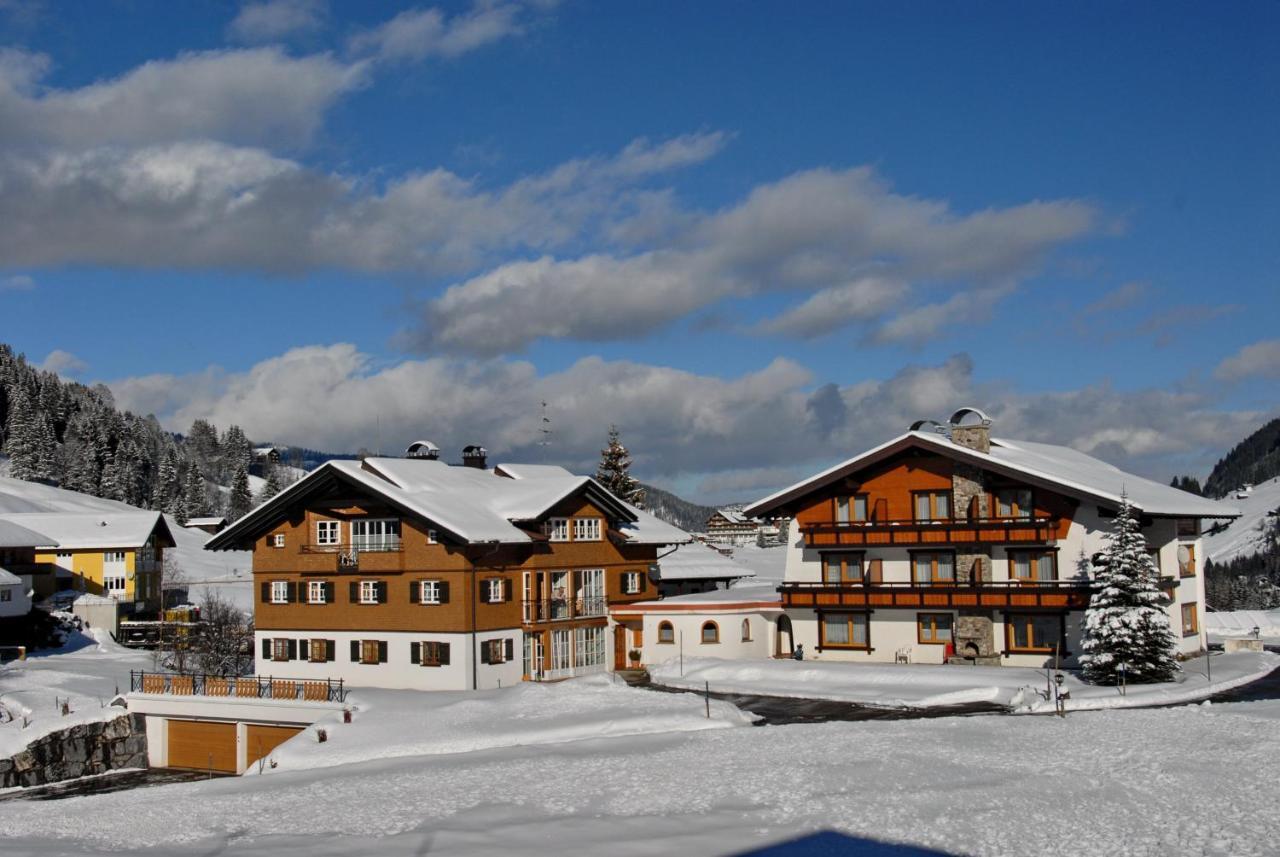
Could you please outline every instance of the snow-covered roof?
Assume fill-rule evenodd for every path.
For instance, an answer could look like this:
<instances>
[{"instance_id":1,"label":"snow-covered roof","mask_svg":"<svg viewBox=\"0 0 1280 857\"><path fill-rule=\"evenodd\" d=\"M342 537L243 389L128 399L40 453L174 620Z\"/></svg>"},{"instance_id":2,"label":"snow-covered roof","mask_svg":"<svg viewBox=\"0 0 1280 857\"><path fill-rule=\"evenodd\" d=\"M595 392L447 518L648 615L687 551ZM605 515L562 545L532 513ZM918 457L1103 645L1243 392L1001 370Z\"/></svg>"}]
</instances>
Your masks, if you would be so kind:
<instances>
[{"instance_id":1,"label":"snow-covered roof","mask_svg":"<svg viewBox=\"0 0 1280 857\"><path fill-rule=\"evenodd\" d=\"M36 531L49 537L52 541L42 542L36 547L56 547L68 549L123 549L143 546L154 531L160 533L169 545L173 544L173 539L159 512L138 510L130 512L52 513L19 513L3 515L2 519Z\"/></svg>"},{"instance_id":2,"label":"snow-covered roof","mask_svg":"<svg viewBox=\"0 0 1280 857\"><path fill-rule=\"evenodd\" d=\"M48 535L6 519L0 516L0 548L8 548L46 546L57 546L57 542Z\"/></svg>"},{"instance_id":3,"label":"snow-covered roof","mask_svg":"<svg viewBox=\"0 0 1280 857\"><path fill-rule=\"evenodd\" d=\"M703 544L695 542L681 547L659 560L660 572L660 579L664 581L681 580L729 579L755 577L754 571L724 556L717 551Z\"/></svg>"},{"instance_id":4,"label":"snow-covered roof","mask_svg":"<svg viewBox=\"0 0 1280 857\"><path fill-rule=\"evenodd\" d=\"M990 452L984 453L962 446L935 432L911 431L748 506L745 512L754 515L766 514L804 495L912 446L927 448L949 457L1045 486L1069 495L1085 497L1116 507L1125 493L1131 504L1149 515L1173 517L1220 518L1238 517L1240 512L1234 507L1123 471L1113 465L1068 447L1027 441L990 438Z\"/></svg>"},{"instance_id":5,"label":"snow-covered roof","mask_svg":"<svg viewBox=\"0 0 1280 857\"><path fill-rule=\"evenodd\" d=\"M185 526L189 527L202 526L216 526L225 523L226 518L218 516L216 517L196 517L187 519Z\"/></svg>"},{"instance_id":6,"label":"snow-covered roof","mask_svg":"<svg viewBox=\"0 0 1280 857\"><path fill-rule=\"evenodd\" d=\"M0 568L0 586L18 585L22 583L21 578L5 569Z\"/></svg>"},{"instance_id":7,"label":"snow-covered roof","mask_svg":"<svg viewBox=\"0 0 1280 857\"><path fill-rule=\"evenodd\" d=\"M755 523L752 519L743 513L740 509L734 508L722 508L716 510L715 514L720 516L730 523L747 525Z\"/></svg>"},{"instance_id":8,"label":"snow-covered roof","mask_svg":"<svg viewBox=\"0 0 1280 857\"><path fill-rule=\"evenodd\" d=\"M713 610L768 609L781 609L781 596L775 584L742 586L670 597L662 599L621 604L611 608L610 613L645 612L695 612L699 609Z\"/></svg>"},{"instance_id":9,"label":"snow-covered roof","mask_svg":"<svg viewBox=\"0 0 1280 857\"><path fill-rule=\"evenodd\" d=\"M690 540L689 535L617 499L592 478L573 475L562 468L539 465L503 465L495 470L453 465L432 459L370 457L361 461L331 460L209 540L209 549L226 549L284 506L305 495L323 480L335 478L365 488L406 512L422 518L465 543L528 543L536 538L520 524L537 521L565 499L580 493L622 524L619 531L629 543L668 544Z\"/></svg>"}]
</instances>

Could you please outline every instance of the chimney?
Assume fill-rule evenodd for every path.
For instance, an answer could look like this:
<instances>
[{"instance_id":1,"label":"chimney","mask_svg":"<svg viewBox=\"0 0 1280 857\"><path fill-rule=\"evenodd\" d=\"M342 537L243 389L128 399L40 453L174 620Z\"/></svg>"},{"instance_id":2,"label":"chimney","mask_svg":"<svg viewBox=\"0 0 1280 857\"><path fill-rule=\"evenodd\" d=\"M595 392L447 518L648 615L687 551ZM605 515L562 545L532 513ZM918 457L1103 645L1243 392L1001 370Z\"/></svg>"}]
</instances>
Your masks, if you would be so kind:
<instances>
[{"instance_id":1,"label":"chimney","mask_svg":"<svg viewBox=\"0 0 1280 857\"><path fill-rule=\"evenodd\" d=\"M956 411L949 420L952 443L983 453L988 453L990 449L990 431L991 421L981 410L967 407Z\"/></svg>"},{"instance_id":2,"label":"chimney","mask_svg":"<svg viewBox=\"0 0 1280 857\"><path fill-rule=\"evenodd\" d=\"M437 460L439 457L439 449L433 442L426 440L419 440L409 445L405 452L405 457L409 458L431 460Z\"/></svg>"},{"instance_id":3,"label":"chimney","mask_svg":"<svg viewBox=\"0 0 1280 857\"><path fill-rule=\"evenodd\" d=\"M464 466L480 469L485 469L487 453L484 447L477 445L469 445L464 448L462 455L462 461Z\"/></svg>"}]
</instances>

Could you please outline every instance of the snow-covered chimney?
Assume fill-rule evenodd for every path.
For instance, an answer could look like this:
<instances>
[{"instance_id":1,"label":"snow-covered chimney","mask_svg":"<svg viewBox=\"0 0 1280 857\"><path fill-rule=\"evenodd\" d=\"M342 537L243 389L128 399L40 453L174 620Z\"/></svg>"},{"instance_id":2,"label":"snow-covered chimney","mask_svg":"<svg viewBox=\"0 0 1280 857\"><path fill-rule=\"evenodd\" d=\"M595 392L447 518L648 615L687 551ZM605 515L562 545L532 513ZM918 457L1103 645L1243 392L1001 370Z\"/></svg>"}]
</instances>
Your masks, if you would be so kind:
<instances>
[{"instance_id":1,"label":"snow-covered chimney","mask_svg":"<svg viewBox=\"0 0 1280 857\"><path fill-rule=\"evenodd\" d=\"M966 407L956 411L949 420L951 439L953 443L983 453L988 453L990 449L990 432L991 420L981 411L976 408Z\"/></svg>"},{"instance_id":2,"label":"snow-covered chimney","mask_svg":"<svg viewBox=\"0 0 1280 857\"><path fill-rule=\"evenodd\" d=\"M464 448L462 455L462 461L464 466L482 469L486 469L486 463L487 453L484 447L479 445L469 445Z\"/></svg>"}]
</instances>

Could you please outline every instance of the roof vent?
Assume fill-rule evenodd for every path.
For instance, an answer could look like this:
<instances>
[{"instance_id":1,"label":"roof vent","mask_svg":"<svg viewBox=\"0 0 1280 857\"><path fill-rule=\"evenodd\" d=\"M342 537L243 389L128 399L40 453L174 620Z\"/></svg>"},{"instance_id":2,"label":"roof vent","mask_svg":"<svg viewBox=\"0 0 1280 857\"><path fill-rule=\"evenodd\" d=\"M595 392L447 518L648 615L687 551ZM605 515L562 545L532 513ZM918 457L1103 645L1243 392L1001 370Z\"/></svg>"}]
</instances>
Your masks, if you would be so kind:
<instances>
[{"instance_id":1,"label":"roof vent","mask_svg":"<svg viewBox=\"0 0 1280 857\"><path fill-rule=\"evenodd\" d=\"M487 452L483 446L477 445L469 445L464 448L462 455L462 461L464 466L472 467L480 469L486 469L486 464Z\"/></svg>"},{"instance_id":2,"label":"roof vent","mask_svg":"<svg viewBox=\"0 0 1280 857\"><path fill-rule=\"evenodd\" d=\"M408 458L432 460L438 460L440 453L439 447L427 440L419 440L410 444L405 451L405 457Z\"/></svg>"},{"instance_id":3,"label":"roof vent","mask_svg":"<svg viewBox=\"0 0 1280 857\"><path fill-rule=\"evenodd\" d=\"M990 429L992 422L980 409L969 407L963 407L953 413L949 421L952 442L979 452L988 453L990 449Z\"/></svg>"},{"instance_id":4,"label":"roof vent","mask_svg":"<svg viewBox=\"0 0 1280 857\"><path fill-rule=\"evenodd\" d=\"M931 430L937 434L946 435L948 430L946 426L934 420L927 420L918 420L912 423L909 429L912 432L925 430L925 427L932 427Z\"/></svg>"}]
</instances>

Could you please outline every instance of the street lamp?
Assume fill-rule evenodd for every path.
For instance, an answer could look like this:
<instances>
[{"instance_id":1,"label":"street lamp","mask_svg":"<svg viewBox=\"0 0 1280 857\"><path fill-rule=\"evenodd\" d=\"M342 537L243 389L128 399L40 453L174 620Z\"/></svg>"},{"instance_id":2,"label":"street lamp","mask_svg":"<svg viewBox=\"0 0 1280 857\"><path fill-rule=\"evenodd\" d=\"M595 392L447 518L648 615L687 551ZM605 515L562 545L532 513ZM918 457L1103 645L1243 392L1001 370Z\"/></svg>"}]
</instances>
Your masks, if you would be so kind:
<instances>
[{"instance_id":1,"label":"street lamp","mask_svg":"<svg viewBox=\"0 0 1280 857\"><path fill-rule=\"evenodd\" d=\"M1065 679L1065 675L1061 672L1056 672L1053 678L1055 685L1055 704L1059 717L1065 717L1065 702L1069 695L1069 691L1064 691L1063 686Z\"/></svg>"}]
</instances>

